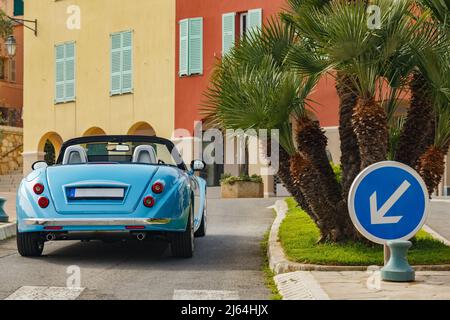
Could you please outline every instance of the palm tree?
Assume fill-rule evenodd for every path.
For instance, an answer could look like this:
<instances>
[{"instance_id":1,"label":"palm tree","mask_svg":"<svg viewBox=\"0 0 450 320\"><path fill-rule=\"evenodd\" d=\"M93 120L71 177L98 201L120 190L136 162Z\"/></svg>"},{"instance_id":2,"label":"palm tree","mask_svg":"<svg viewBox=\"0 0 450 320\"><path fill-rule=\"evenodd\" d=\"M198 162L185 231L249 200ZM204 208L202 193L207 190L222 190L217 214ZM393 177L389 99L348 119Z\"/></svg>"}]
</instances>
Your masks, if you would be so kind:
<instances>
[{"instance_id":1,"label":"palm tree","mask_svg":"<svg viewBox=\"0 0 450 320\"><path fill-rule=\"evenodd\" d=\"M208 101L203 110L204 115L213 124L227 128L251 129L280 129L281 159L280 176L299 203L313 219L321 231L321 241L336 242L360 238L350 221L345 200L349 181L342 189L334 175L326 154L327 140L319 124L308 118L309 95L313 90L319 78L326 74L338 78L338 88L346 106L341 106L341 124L347 145L353 144L354 148L346 151L357 156L343 155L347 162L347 170L356 174L370 164L394 157L400 143L399 138L404 122L395 117L399 100L414 71L419 70L436 89L439 82L432 67L427 64L427 52L433 52L441 46L440 38L429 24L426 15L415 15L411 1L405 0L378 0L373 2L382 8L381 29L370 30L366 21L366 1L358 1L290 0L291 10L282 15L284 23L272 22L259 33L249 37L219 63L210 88L206 95ZM422 173L431 172L430 164L435 164L429 156L422 161ZM442 129L439 129L439 144L442 152ZM438 119L439 128L444 127L443 116ZM440 86L435 92L448 92ZM443 77L449 74L443 69Z\"/></svg>"},{"instance_id":2,"label":"palm tree","mask_svg":"<svg viewBox=\"0 0 450 320\"><path fill-rule=\"evenodd\" d=\"M435 139L434 144L430 146L418 160L417 170L422 177L423 177L430 195L436 190L440 183L445 171L445 157L449 149L450 141L450 107L447 101L446 105L440 105L436 106L437 119L436 124Z\"/></svg>"},{"instance_id":3,"label":"palm tree","mask_svg":"<svg viewBox=\"0 0 450 320\"><path fill-rule=\"evenodd\" d=\"M370 30L367 25L366 18L366 8L364 3L358 3L351 5L340 2L334 2L324 6L320 10L316 8L303 10L295 18L296 26L303 37L314 43L313 53L304 46L295 47L290 57L293 66L305 74L326 73L342 76L350 83L349 88L353 87L358 98L357 103L352 113L352 127L357 139L361 161L360 170L372 164L386 159L388 151L388 116L385 109L376 99L378 89L386 82L393 87L401 87L409 77L413 64L410 47L416 43L418 24L413 28L410 24L411 2L404 0L394 2L383 0L375 1L382 9L381 28L377 30ZM320 70L321 65L324 69Z\"/></svg>"},{"instance_id":4,"label":"palm tree","mask_svg":"<svg viewBox=\"0 0 450 320\"><path fill-rule=\"evenodd\" d=\"M424 179L430 195L436 190L441 180L445 170L445 157L449 149L450 141L450 44L450 40L447 35L442 40L442 44L436 51L425 51L418 55L419 65L420 71L423 75L426 81L430 84L432 100L432 105L434 109L435 118L434 139L432 145L431 143L417 161L417 170Z\"/></svg>"},{"instance_id":5,"label":"palm tree","mask_svg":"<svg viewBox=\"0 0 450 320\"><path fill-rule=\"evenodd\" d=\"M282 25L279 21L273 21L258 34L253 34L219 64L211 86L206 96L208 101L203 109L203 116L213 125L237 129L279 129L281 149L279 175L299 203L317 224L321 230L323 241L338 241L344 237L345 231L341 230L340 219L348 216L338 183L327 157L326 150L327 139L319 125L307 117L308 96L317 84L317 77L303 78L295 74L285 62L285 58L296 38L290 27ZM297 149L294 142L291 121L295 122L297 128L296 137ZM318 184L318 180L323 182Z\"/></svg>"},{"instance_id":6,"label":"palm tree","mask_svg":"<svg viewBox=\"0 0 450 320\"><path fill-rule=\"evenodd\" d=\"M432 89L430 83L420 71L416 69L410 82L410 89L411 93L410 106L403 130L401 136L396 154L396 160L404 163L412 167L415 167L420 156L433 144L435 135L435 116L432 99ZM448 37L450 33L450 0L418 0L418 7L422 10L429 13L436 24Z\"/></svg>"},{"instance_id":7,"label":"palm tree","mask_svg":"<svg viewBox=\"0 0 450 320\"><path fill-rule=\"evenodd\" d=\"M357 90L352 80L344 73L338 72L336 75L336 89L340 101L339 110L339 129L341 156L342 176L341 186L342 185L343 198L347 199L350 187L360 170L361 166L361 162L357 138L352 123L352 115L358 101L358 97ZM297 22L296 16L303 11L312 8L322 9L325 5L329 5L332 0L288 0L288 11L281 14L283 20L287 23L295 26ZM343 3L349 4L353 4L357 2L367 4L368 0L344 0ZM311 40L307 38L303 40Z\"/></svg>"}]
</instances>

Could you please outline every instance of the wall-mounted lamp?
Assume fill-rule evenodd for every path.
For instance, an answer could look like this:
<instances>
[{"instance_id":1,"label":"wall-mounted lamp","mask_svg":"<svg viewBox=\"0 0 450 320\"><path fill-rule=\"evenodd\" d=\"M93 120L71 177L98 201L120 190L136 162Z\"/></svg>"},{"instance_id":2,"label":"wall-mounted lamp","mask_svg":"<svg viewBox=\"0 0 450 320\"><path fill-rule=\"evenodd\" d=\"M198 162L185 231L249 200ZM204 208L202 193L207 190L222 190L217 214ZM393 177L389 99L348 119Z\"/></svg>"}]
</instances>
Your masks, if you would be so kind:
<instances>
[{"instance_id":1,"label":"wall-mounted lamp","mask_svg":"<svg viewBox=\"0 0 450 320\"><path fill-rule=\"evenodd\" d=\"M19 25L21 25L30 30L34 32L35 36L37 36L37 19L35 20L30 20L15 18L7 16L10 20ZM17 46L17 42L14 36L12 35L11 35L6 39L5 44L6 50L8 54L9 57L14 57L16 53ZM34 24L34 28L28 25L26 24Z\"/></svg>"},{"instance_id":2,"label":"wall-mounted lamp","mask_svg":"<svg viewBox=\"0 0 450 320\"><path fill-rule=\"evenodd\" d=\"M16 53L17 45L17 44L16 40L13 35L11 35L6 39L5 44L6 50L8 54L9 57L14 57Z\"/></svg>"}]
</instances>

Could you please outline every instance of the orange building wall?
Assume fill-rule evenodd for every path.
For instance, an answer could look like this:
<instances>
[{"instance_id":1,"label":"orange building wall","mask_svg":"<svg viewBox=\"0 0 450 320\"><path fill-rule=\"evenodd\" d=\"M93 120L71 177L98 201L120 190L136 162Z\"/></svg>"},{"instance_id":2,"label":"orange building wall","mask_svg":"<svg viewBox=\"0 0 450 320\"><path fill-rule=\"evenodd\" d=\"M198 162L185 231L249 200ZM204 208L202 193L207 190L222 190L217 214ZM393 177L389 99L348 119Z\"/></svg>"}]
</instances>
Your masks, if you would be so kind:
<instances>
[{"instance_id":1,"label":"orange building wall","mask_svg":"<svg viewBox=\"0 0 450 320\"><path fill-rule=\"evenodd\" d=\"M23 106L23 76L24 54L24 27L19 25L14 27L13 34L17 43L17 47L15 59L16 61L16 82L9 82L5 80L0 80L0 107L14 108L17 109L22 110ZM13 17L14 0L0 0L0 7L8 16ZM7 59L8 57L4 43L4 39L0 39L0 56ZM24 17L16 17L20 19Z\"/></svg>"},{"instance_id":2,"label":"orange building wall","mask_svg":"<svg viewBox=\"0 0 450 320\"><path fill-rule=\"evenodd\" d=\"M263 21L281 11L285 6L285 0L249 0L245 1L239 0L177 0L176 21L188 18L203 17L203 40L204 50L203 54L204 70L203 75L179 78L178 74L179 68L179 28L177 24L176 43L176 73L175 96L175 128L187 129L192 131L194 122L200 120L199 108L204 100L203 94L207 88L215 64L222 54L222 14L232 12L243 12L252 9L263 8ZM339 102L334 85L333 79L323 79L311 97L320 104L315 106L317 117L321 122L322 126L336 126L338 122L338 108Z\"/></svg>"},{"instance_id":3,"label":"orange building wall","mask_svg":"<svg viewBox=\"0 0 450 320\"><path fill-rule=\"evenodd\" d=\"M4 106L10 108L15 108L22 109L23 103L23 40L23 32L24 30L22 26L16 26L14 30L14 36L17 42L17 49L15 58L16 62L16 82L9 82L4 80L0 80L0 106ZM1 52L0 50L2 56L7 57L4 41L0 39Z\"/></svg>"}]
</instances>

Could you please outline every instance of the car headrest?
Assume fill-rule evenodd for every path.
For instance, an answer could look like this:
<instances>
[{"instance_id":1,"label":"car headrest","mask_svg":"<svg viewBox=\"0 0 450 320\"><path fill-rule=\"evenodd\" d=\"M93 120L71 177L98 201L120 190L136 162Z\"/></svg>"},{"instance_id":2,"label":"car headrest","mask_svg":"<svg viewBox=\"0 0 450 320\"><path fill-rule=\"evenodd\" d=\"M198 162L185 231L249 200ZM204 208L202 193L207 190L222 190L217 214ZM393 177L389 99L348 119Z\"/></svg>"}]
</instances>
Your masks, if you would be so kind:
<instances>
[{"instance_id":1,"label":"car headrest","mask_svg":"<svg viewBox=\"0 0 450 320\"><path fill-rule=\"evenodd\" d=\"M146 145L142 145L135 148L132 161L133 163L152 164L157 164L158 162L157 155L153 147L151 146Z\"/></svg>"},{"instance_id":2,"label":"car headrest","mask_svg":"<svg viewBox=\"0 0 450 320\"><path fill-rule=\"evenodd\" d=\"M63 165L83 164L88 163L88 158L85 149L80 146L69 146L65 151L63 159Z\"/></svg>"}]
</instances>

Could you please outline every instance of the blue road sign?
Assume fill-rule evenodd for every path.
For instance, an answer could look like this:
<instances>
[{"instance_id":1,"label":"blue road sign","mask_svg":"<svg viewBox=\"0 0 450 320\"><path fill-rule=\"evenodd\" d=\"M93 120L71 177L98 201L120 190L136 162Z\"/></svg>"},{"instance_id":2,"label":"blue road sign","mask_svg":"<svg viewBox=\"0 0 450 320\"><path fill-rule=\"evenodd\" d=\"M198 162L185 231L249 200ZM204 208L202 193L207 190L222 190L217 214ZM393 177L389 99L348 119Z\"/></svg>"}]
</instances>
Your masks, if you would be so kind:
<instances>
[{"instance_id":1,"label":"blue road sign","mask_svg":"<svg viewBox=\"0 0 450 320\"><path fill-rule=\"evenodd\" d=\"M420 230L425 222L428 212L429 198L426 186L419 174L410 167L400 163L391 161L386 161L372 165L359 174L355 180L350 190L348 202L349 210L352 221L356 227L365 237L374 242L384 244L393 240L409 240Z\"/></svg>"}]
</instances>

